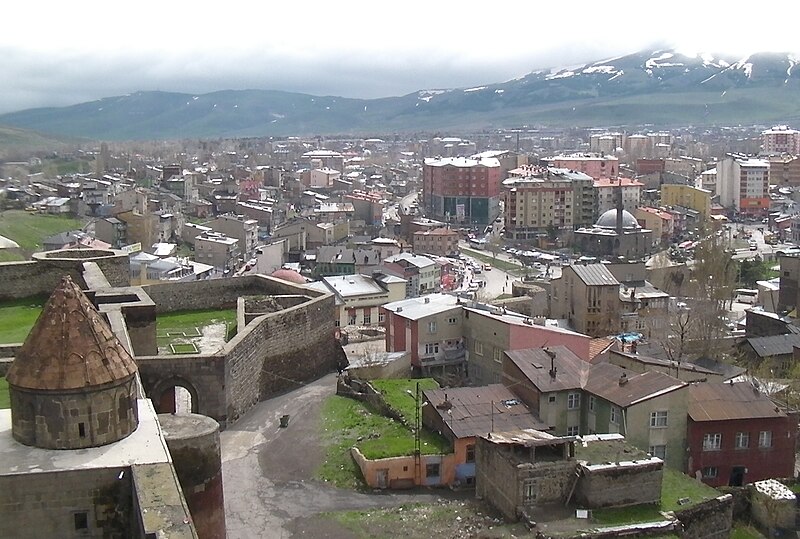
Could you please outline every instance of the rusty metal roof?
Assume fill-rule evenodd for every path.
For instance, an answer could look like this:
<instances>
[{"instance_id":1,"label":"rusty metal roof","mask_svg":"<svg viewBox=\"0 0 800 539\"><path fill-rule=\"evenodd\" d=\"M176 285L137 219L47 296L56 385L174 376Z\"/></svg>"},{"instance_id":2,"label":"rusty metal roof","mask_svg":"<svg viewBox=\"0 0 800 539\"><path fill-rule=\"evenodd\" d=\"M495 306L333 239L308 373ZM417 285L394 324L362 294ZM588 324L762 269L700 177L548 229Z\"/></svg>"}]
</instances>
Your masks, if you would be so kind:
<instances>
[{"instance_id":1,"label":"rusty metal roof","mask_svg":"<svg viewBox=\"0 0 800 539\"><path fill-rule=\"evenodd\" d=\"M764 393L758 390L748 382L739 383L706 383L691 385L689 392L689 404L688 413L693 421L708 421L786 417L785 413Z\"/></svg>"},{"instance_id":2,"label":"rusty metal roof","mask_svg":"<svg viewBox=\"0 0 800 539\"><path fill-rule=\"evenodd\" d=\"M568 267L573 270L576 275L588 286L611 286L609 285L619 286L619 282L605 265L598 263L594 264L580 265L572 264Z\"/></svg>"},{"instance_id":3,"label":"rusty metal roof","mask_svg":"<svg viewBox=\"0 0 800 539\"><path fill-rule=\"evenodd\" d=\"M546 348L534 348L521 350L505 351L506 355L531 383L541 392L550 392L582 388L586 384L591 365L577 356L565 346L553 346ZM510 380L508 385L520 382L516 380ZM551 373L551 366L555 366L555 374ZM554 355L552 362L548 351Z\"/></svg>"},{"instance_id":4,"label":"rusty metal roof","mask_svg":"<svg viewBox=\"0 0 800 539\"><path fill-rule=\"evenodd\" d=\"M529 429L546 430L548 425L543 424L511 391L500 383L479 387L465 387L446 389L427 389L423 391L424 398L440 416L456 438L464 438L482 435L497 431L512 431Z\"/></svg>"},{"instance_id":5,"label":"rusty metal roof","mask_svg":"<svg viewBox=\"0 0 800 539\"><path fill-rule=\"evenodd\" d=\"M127 378L136 373L136 364L112 331L109 325L70 277L65 276L50 297L22 347L18 351L6 377L9 384L17 387L36 390L71 390L99 386Z\"/></svg>"},{"instance_id":6,"label":"rusty metal roof","mask_svg":"<svg viewBox=\"0 0 800 539\"><path fill-rule=\"evenodd\" d=\"M647 371L643 373L632 373L618 366L608 363L592 365L588 381L584 386L585 390L624 408L687 386L687 384L669 375L656 371Z\"/></svg>"}]
</instances>

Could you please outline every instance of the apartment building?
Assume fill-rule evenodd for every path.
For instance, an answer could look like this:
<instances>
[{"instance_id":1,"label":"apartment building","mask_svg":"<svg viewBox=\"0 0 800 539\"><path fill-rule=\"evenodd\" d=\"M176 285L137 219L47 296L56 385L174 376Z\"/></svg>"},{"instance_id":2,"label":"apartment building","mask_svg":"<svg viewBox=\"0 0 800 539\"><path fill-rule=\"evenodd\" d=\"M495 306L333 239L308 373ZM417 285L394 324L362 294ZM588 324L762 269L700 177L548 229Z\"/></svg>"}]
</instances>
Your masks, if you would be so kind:
<instances>
[{"instance_id":1,"label":"apartment building","mask_svg":"<svg viewBox=\"0 0 800 539\"><path fill-rule=\"evenodd\" d=\"M241 254L238 244L238 240L217 232L209 231L195 236L195 259L199 262L213 266L216 269L221 271L234 270L240 266L241 258Z\"/></svg>"},{"instance_id":2,"label":"apartment building","mask_svg":"<svg viewBox=\"0 0 800 539\"><path fill-rule=\"evenodd\" d=\"M779 187L800 187L800 156L783 154L782 155L770 156L769 160L770 168L770 183Z\"/></svg>"},{"instance_id":3,"label":"apartment building","mask_svg":"<svg viewBox=\"0 0 800 539\"><path fill-rule=\"evenodd\" d=\"M700 213L703 220L708 219L711 214L711 199L713 192L707 189L690 185L680 184L663 184L661 187L661 204L664 206L680 206L694 210ZM713 173L712 183L716 183L716 169ZM708 175L705 172L701 174L705 186L705 179Z\"/></svg>"},{"instance_id":4,"label":"apartment building","mask_svg":"<svg viewBox=\"0 0 800 539\"><path fill-rule=\"evenodd\" d=\"M674 232L673 219L672 215L668 212L658 208L646 207L639 207L634 210L633 215L643 227L652 231L652 238L655 243L667 244L671 241Z\"/></svg>"},{"instance_id":5,"label":"apartment building","mask_svg":"<svg viewBox=\"0 0 800 539\"><path fill-rule=\"evenodd\" d=\"M458 244L460 237L459 233L454 230L444 227L426 231L418 231L413 234L413 250L417 253L423 253L438 256L451 256L458 253Z\"/></svg>"},{"instance_id":6,"label":"apartment building","mask_svg":"<svg viewBox=\"0 0 800 539\"><path fill-rule=\"evenodd\" d=\"M430 158L425 160L423 168L423 204L428 216L447 222L478 225L492 223L499 213L502 169L498 158L486 158L476 159L455 157L453 158Z\"/></svg>"},{"instance_id":7,"label":"apartment building","mask_svg":"<svg viewBox=\"0 0 800 539\"><path fill-rule=\"evenodd\" d=\"M518 240L533 239L553 227L562 230L571 230L575 227L589 225L594 221L595 205L595 193L592 179L589 175L564 169L548 169L528 167L517 170L525 175L507 179L503 182L504 190L505 217L504 230L507 239Z\"/></svg>"},{"instance_id":8,"label":"apartment building","mask_svg":"<svg viewBox=\"0 0 800 539\"><path fill-rule=\"evenodd\" d=\"M542 161L549 167L566 169L585 173L595 179L608 178L617 178L619 171L619 159L611 155L591 154L571 154L569 155L561 155L543 159Z\"/></svg>"},{"instance_id":9,"label":"apartment building","mask_svg":"<svg viewBox=\"0 0 800 539\"><path fill-rule=\"evenodd\" d=\"M768 161L739 156L729 156L717 163L717 192L720 197L720 204L724 207L751 218L762 218L768 215L770 205L769 190L770 166Z\"/></svg>"},{"instance_id":10,"label":"apartment building","mask_svg":"<svg viewBox=\"0 0 800 539\"><path fill-rule=\"evenodd\" d=\"M621 190L622 194L622 205L624 210L631 212L640 205L641 193L644 184L638 180L622 177L612 178L595 178L593 185L596 197L596 207L597 215L601 215L607 211L617 207L617 190Z\"/></svg>"},{"instance_id":11,"label":"apartment building","mask_svg":"<svg viewBox=\"0 0 800 539\"><path fill-rule=\"evenodd\" d=\"M792 129L785 125L779 125L766 130L761 133L762 145L762 152L767 155L784 154L796 155L800 154L800 131Z\"/></svg>"},{"instance_id":12,"label":"apartment building","mask_svg":"<svg viewBox=\"0 0 800 539\"><path fill-rule=\"evenodd\" d=\"M458 298L452 295L436 293L417 298L411 298L386 304L381 311L385 317L385 329L386 348L387 352L410 351L411 366L414 372L423 376L435 376L446 379L450 377L462 378L466 372L466 349L464 344L463 321L463 310Z\"/></svg>"},{"instance_id":13,"label":"apartment building","mask_svg":"<svg viewBox=\"0 0 800 539\"><path fill-rule=\"evenodd\" d=\"M441 285L441 270L434 260L427 257L408 253L401 253L385 259L383 263L379 268L382 272L402 278L407 281L407 297L414 297L438 291Z\"/></svg>"},{"instance_id":14,"label":"apartment building","mask_svg":"<svg viewBox=\"0 0 800 539\"><path fill-rule=\"evenodd\" d=\"M587 264L585 265L570 265L562 268L562 276L551 281L551 317L567 319L574 330L584 334L598 337L616 333L620 330L622 307L619 294L620 283L604 264Z\"/></svg>"},{"instance_id":15,"label":"apartment building","mask_svg":"<svg viewBox=\"0 0 800 539\"><path fill-rule=\"evenodd\" d=\"M237 239L241 256L247 260L253 255L258 244L258 221L254 219L250 219L242 215L228 214L219 216L205 225L212 229L229 237Z\"/></svg>"},{"instance_id":16,"label":"apartment building","mask_svg":"<svg viewBox=\"0 0 800 539\"><path fill-rule=\"evenodd\" d=\"M405 283L401 280L394 280L388 283L382 283L369 276L357 274L324 277L319 281L308 284L311 288L325 292L333 293L336 299L336 327L355 326L376 326L384 324L384 314L381 307L387 303L402 300L405 296Z\"/></svg>"}]
</instances>

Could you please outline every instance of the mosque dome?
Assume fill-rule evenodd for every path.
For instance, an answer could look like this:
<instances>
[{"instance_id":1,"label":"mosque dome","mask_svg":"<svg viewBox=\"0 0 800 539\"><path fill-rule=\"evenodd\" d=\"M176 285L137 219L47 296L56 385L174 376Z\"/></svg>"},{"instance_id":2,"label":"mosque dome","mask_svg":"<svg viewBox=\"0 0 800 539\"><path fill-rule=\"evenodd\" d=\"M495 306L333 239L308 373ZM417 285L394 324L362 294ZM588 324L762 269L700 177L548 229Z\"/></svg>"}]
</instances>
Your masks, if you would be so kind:
<instances>
[{"instance_id":1,"label":"mosque dome","mask_svg":"<svg viewBox=\"0 0 800 539\"><path fill-rule=\"evenodd\" d=\"M604 228L615 229L617 225L617 209L610 209L602 214L596 223L596 227ZM636 218L629 212L625 210L622 210L622 225L624 229L634 229L641 228Z\"/></svg>"},{"instance_id":2,"label":"mosque dome","mask_svg":"<svg viewBox=\"0 0 800 539\"><path fill-rule=\"evenodd\" d=\"M277 278L293 283L298 284L305 284L308 280L296 271L284 268L281 268L272 273L271 276Z\"/></svg>"}]
</instances>

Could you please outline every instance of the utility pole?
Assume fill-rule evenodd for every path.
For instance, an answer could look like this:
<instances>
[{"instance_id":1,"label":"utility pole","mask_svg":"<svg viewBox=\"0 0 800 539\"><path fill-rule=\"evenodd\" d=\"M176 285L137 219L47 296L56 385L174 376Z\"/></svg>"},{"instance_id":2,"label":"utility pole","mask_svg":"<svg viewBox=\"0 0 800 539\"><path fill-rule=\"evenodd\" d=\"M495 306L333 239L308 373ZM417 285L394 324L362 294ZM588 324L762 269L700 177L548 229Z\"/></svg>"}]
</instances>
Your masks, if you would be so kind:
<instances>
[{"instance_id":1,"label":"utility pole","mask_svg":"<svg viewBox=\"0 0 800 539\"><path fill-rule=\"evenodd\" d=\"M415 467L415 481L419 486L422 482L421 471L421 418L420 387L420 383L416 382L415 403L415 447L414 451Z\"/></svg>"}]
</instances>

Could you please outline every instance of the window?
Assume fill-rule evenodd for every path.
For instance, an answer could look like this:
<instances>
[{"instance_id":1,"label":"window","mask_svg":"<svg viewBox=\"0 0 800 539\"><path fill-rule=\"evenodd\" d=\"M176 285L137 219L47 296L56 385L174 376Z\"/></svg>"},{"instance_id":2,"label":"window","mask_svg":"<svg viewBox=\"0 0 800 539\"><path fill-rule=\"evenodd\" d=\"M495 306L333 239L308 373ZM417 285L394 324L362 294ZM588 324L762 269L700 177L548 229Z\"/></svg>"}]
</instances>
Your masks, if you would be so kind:
<instances>
[{"instance_id":1,"label":"window","mask_svg":"<svg viewBox=\"0 0 800 539\"><path fill-rule=\"evenodd\" d=\"M567 405L568 409L576 409L580 407L580 393L576 392L568 393L568 398L567 402L568 406Z\"/></svg>"},{"instance_id":2,"label":"window","mask_svg":"<svg viewBox=\"0 0 800 539\"><path fill-rule=\"evenodd\" d=\"M551 403L555 403L556 401L556 395L551 395L553 394L549 395L548 402Z\"/></svg>"},{"instance_id":3,"label":"window","mask_svg":"<svg viewBox=\"0 0 800 539\"><path fill-rule=\"evenodd\" d=\"M615 406L611 406L610 409L610 422L614 424L618 424L619 422L620 409L619 408Z\"/></svg>"},{"instance_id":4,"label":"window","mask_svg":"<svg viewBox=\"0 0 800 539\"><path fill-rule=\"evenodd\" d=\"M440 474L440 463L427 463L426 466L426 477L430 478L431 477L438 477Z\"/></svg>"},{"instance_id":5,"label":"window","mask_svg":"<svg viewBox=\"0 0 800 539\"><path fill-rule=\"evenodd\" d=\"M369 310L365 310L363 316L363 321L364 325L370 325L371 323L371 311Z\"/></svg>"},{"instance_id":6,"label":"window","mask_svg":"<svg viewBox=\"0 0 800 539\"><path fill-rule=\"evenodd\" d=\"M761 431L759 434L759 448L768 448L772 446L772 435L771 431Z\"/></svg>"},{"instance_id":7,"label":"window","mask_svg":"<svg viewBox=\"0 0 800 539\"><path fill-rule=\"evenodd\" d=\"M577 426L568 426L567 429L567 433L566 431L567 436L578 436L579 434L579 427Z\"/></svg>"},{"instance_id":8,"label":"window","mask_svg":"<svg viewBox=\"0 0 800 539\"><path fill-rule=\"evenodd\" d=\"M383 324L385 321L385 313L383 312L379 312L378 317L378 322L379 324Z\"/></svg>"},{"instance_id":9,"label":"window","mask_svg":"<svg viewBox=\"0 0 800 539\"><path fill-rule=\"evenodd\" d=\"M475 446L474 444L470 444L466 446L466 458L465 462L470 463L475 461Z\"/></svg>"},{"instance_id":10,"label":"window","mask_svg":"<svg viewBox=\"0 0 800 539\"><path fill-rule=\"evenodd\" d=\"M458 318L456 317L450 317L452 318L448 318L448 322L450 325L454 325L458 323Z\"/></svg>"},{"instance_id":11,"label":"window","mask_svg":"<svg viewBox=\"0 0 800 539\"><path fill-rule=\"evenodd\" d=\"M437 325L436 321L430 321L428 324L428 329L429 333L436 333L437 329Z\"/></svg>"},{"instance_id":12,"label":"window","mask_svg":"<svg viewBox=\"0 0 800 539\"><path fill-rule=\"evenodd\" d=\"M721 433L715 433L711 434L705 434L703 440L703 451L715 451L720 450L721 446Z\"/></svg>"},{"instance_id":13,"label":"window","mask_svg":"<svg viewBox=\"0 0 800 539\"><path fill-rule=\"evenodd\" d=\"M428 355L434 355L439 353L439 343L437 342L435 343L426 343L425 346L425 354Z\"/></svg>"},{"instance_id":14,"label":"window","mask_svg":"<svg viewBox=\"0 0 800 539\"><path fill-rule=\"evenodd\" d=\"M483 346L481 341L475 340L474 343L474 350L476 354L482 356L483 354Z\"/></svg>"},{"instance_id":15,"label":"window","mask_svg":"<svg viewBox=\"0 0 800 539\"><path fill-rule=\"evenodd\" d=\"M650 413L650 428L658 428L667 427L667 423L668 411L655 411Z\"/></svg>"},{"instance_id":16,"label":"window","mask_svg":"<svg viewBox=\"0 0 800 539\"><path fill-rule=\"evenodd\" d=\"M501 361L501 350L498 348L494 348L493 351L493 358L495 362L500 363Z\"/></svg>"},{"instance_id":17,"label":"window","mask_svg":"<svg viewBox=\"0 0 800 539\"><path fill-rule=\"evenodd\" d=\"M666 445L655 445L649 447L648 452L651 456L665 460L666 458Z\"/></svg>"},{"instance_id":18,"label":"window","mask_svg":"<svg viewBox=\"0 0 800 539\"><path fill-rule=\"evenodd\" d=\"M524 503L531 504L535 502L536 498L536 484L534 480L529 479L524 481L523 486L523 493Z\"/></svg>"},{"instance_id":19,"label":"window","mask_svg":"<svg viewBox=\"0 0 800 539\"><path fill-rule=\"evenodd\" d=\"M735 449L745 449L749 447L749 432L737 432L735 439Z\"/></svg>"},{"instance_id":20,"label":"window","mask_svg":"<svg viewBox=\"0 0 800 539\"><path fill-rule=\"evenodd\" d=\"M88 532L89 527L88 516L88 512L82 511L73 513L74 525L75 531Z\"/></svg>"},{"instance_id":21,"label":"window","mask_svg":"<svg viewBox=\"0 0 800 539\"><path fill-rule=\"evenodd\" d=\"M589 400L588 405L589 411L594 412L595 410L595 406L596 398L593 396L589 396Z\"/></svg>"},{"instance_id":22,"label":"window","mask_svg":"<svg viewBox=\"0 0 800 539\"><path fill-rule=\"evenodd\" d=\"M709 479L716 478L718 475L718 471L717 467L705 467L703 468L702 469L702 477L705 479Z\"/></svg>"},{"instance_id":23,"label":"window","mask_svg":"<svg viewBox=\"0 0 800 539\"><path fill-rule=\"evenodd\" d=\"M82 438L86 437L85 424L86 423L80 422L78 425L78 432L80 437Z\"/></svg>"}]
</instances>

